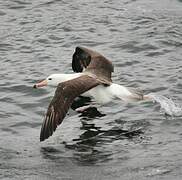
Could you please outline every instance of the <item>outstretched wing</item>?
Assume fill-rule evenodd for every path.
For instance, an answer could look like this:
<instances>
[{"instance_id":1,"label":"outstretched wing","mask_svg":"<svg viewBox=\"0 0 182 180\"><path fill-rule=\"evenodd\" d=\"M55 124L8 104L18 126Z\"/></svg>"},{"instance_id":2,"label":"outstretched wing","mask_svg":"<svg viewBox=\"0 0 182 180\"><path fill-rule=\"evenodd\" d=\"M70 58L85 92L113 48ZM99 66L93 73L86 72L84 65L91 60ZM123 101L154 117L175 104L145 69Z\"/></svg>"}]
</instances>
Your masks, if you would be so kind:
<instances>
[{"instance_id":1,"label":"outstretched wing","mask_svg":"<svg viewBox=\"0 0 182 180\"><path fill-rule=\"evenodd\" d=\"M97 76L98 78L107 80L107 81L111 82L111 74L114 70L114 68L111 62L102 55L99 53L95 51L82 47L76 47L75 51L73 55L72 62L72 68L74 72L81 72L85 69L86 72L89 72Z\"/></svg>"},{"instance_id":2,"label":"outstretched wing","mask_svg":"<svg viewBox=\"0 0 182 180\"><path fill-rule=\"evenodd\" d=\"M85 75L79 77L59 84L55 92L55 94L49 106L44 120L42 126L40 136L40 141L43 141L53 134L59 124L61 124L63 120L66 115L68 110L72 103L75 98L81 94L100 84L100 82L96 79Z\"/></svg>"}]
</instances>

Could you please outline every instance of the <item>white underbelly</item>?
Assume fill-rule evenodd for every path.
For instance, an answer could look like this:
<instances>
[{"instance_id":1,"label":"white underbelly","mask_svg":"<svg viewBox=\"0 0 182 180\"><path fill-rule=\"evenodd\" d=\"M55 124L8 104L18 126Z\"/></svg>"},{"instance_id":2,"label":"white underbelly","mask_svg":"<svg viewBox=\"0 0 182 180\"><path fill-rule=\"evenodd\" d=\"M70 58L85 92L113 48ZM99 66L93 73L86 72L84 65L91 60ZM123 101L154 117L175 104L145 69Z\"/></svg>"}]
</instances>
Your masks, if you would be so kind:
<instances>
[{"instance_id":1,"label":"white underbelly","mask_svg":"<svg viewBox=\"0 0 182 180\"><path fill-rule=\"evenodd\" d=\"M110 91L110 86L104 87L106 86L100 85L98 86L97 86L94 88L93 88L90 90L84 93L83 96L88 96L94 98L95 101L100 104L105 104L111 101L114 97Z\"/></svg>"},{"instance_id":2,"label":"white underbelly","mask_svg":"<svg viewBox=\"0 0 182 180\"><path fill-rule=\"evenodd\" d=\"M81 95L86 96L93 97L96 102L100 104L105 104L111 101L115 98L117 98L121 99L125 101L129 101L131 98L132 94L129 90L129 89L123 86L116 84L112 83L110 86L106 86L106 87L102 85L97 86L94 88L88 91Z\"/></svg>"}]
</instances>

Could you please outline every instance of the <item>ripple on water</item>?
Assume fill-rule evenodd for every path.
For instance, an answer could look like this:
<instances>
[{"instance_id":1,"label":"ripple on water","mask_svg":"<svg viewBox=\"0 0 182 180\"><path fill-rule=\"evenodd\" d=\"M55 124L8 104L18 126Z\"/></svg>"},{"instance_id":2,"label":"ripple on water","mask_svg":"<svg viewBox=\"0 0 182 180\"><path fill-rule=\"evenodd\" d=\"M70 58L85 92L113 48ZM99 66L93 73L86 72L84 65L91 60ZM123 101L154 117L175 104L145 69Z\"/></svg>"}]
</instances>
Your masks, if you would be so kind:
<instances>
[{"instance_id":1,"label":"ripple on water","mask_svg":"<svg viewBox=\"0 0 182 180\"><path fill-rule=\"evenodd\" d=\"M0 10L0 16L3 16L7 14L2 10Z\"/></svg>"},{"instance_id":2,"label":"ripple on water","mask_svg":"<svg viewBox=\"0 0 182 180\"><path fill-rule=\"evenodd\" d=\"M12 45L13 44L5 43L0 43L0 51L10 51L14 49Z\"/></svg>"},{"instance_id":3,"label":"ripple on water","mask_svg":"<svg viewBox=\"0 0 182 180\"><path fill-rule=\"evenodd\" d=\"M181 0L175 1L164 0L160 1L131 0L119 1L68 1L50 0L46 1L40 0L13 0L0 2L1 9L0 14L1 18L0 35L1 39L0 48L1 67L0 100L1 105L0 116L0 172L0 179L56 179L60 178L71 179L118 179L122 178L127 180L132 179L173 179L181 176L181 117L165 117L159 111L159 105L150 103L128 104L118 101L99 108L93 108L79 115L71 109L62 124L47 141L39 144L39 136L42 120L54 93L51 89L32 89L33 84L53 73L64 73L72 72L70 64L75 46L87 46L99 51L114 62L115 70L113 77L114 82L134 87L139 87L149 93L154 92L174 98L180 105L182 85L181 81L181 26ZM84 102L73 104L72 109L84 104Z\"/></svg>"}]
</instances>

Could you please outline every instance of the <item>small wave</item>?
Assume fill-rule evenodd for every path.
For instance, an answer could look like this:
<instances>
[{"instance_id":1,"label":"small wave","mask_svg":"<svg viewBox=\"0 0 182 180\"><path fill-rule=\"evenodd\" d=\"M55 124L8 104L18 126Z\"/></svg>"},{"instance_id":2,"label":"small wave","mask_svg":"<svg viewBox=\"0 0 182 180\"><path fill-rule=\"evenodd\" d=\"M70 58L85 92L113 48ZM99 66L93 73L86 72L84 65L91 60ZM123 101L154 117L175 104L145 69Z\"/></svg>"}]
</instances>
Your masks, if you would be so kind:
<instances>
[{"instance_id":1,"label":"small wave","mask_svg":"<svg viewBox=\"0 0 182 180\"><path fill-rule=\"evenodd\" d=\"M168 98L162 95L159 95L155 93L151 93L147 95L147 96L155 102L159 103L161 107L161 108L164 112L166 114L170 116L182 116L182 107L174 102L171 98Z\"/></svg>"}]
</instances>

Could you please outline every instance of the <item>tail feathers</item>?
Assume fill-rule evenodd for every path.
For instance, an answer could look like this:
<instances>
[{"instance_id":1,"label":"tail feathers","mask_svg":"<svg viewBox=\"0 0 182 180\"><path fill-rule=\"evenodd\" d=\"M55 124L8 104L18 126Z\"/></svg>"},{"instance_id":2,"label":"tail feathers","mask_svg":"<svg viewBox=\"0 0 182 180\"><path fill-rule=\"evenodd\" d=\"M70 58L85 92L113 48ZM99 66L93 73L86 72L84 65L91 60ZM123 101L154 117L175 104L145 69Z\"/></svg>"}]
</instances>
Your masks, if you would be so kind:
<instances>
[{"instance_id":1,"label":"tail feathers","mask_svg":"<svg viewBox=\"0 0 182 180\"><path fill-rule=\"evenodd\" d=\"M155 101L155 99L149 94L143 96L143 100L148 101L156 102Z\"/></svg>"},{"instance_id":2,"label":"tail feathers","mask_svg":"<svg viewBox=\"0 0 182 180\"><path fill-rule=\"evenodd\" d=\"M127 88L122 86L121 85L119 90L124 90L122 91L126 93L122 93L117 96L117 97L127 102L145 101L157 102L160 106L161 108L165 113L166 114L172 116L182 116L182 106L175 104L173 100L162 95L161 95L154 93L150 93L145 95L142 93L144 92L139 89L131 88Z\"/></svg>"},{"instance_id":3,"label":"tail feathers","mask_svg":"<svg viewBox=\"0 0 182 180\"><path fill-rule=\"evenodd\" d=\"M156 100L156 99L153 93L148 94L144 95L143 91L141 89L133 88L129 88L129 91L132 93L131 98L136 101L140 101L141 100L146 101L150 101L155 102Z\"/></svg>"},{"instance_id":4,"label":"tail feathers","mask_svg":"<svg viewBox=\"0 0 182 180\"><path fill-rule=\"evenodd\" d=\"M142 90L137 88L128 88L128 90L129 90L131 94L128 98L129 101L137 101L144 100L144 95Z\"/></svg>"},{"instance_id":5,"label":"tail feathers","mask_svg":"<svg viewBox=\"0 0 182 180\"><path fill-rule=\"evenodd\" d=\"M135 88L128 88L128 90L129 90L131 94L128 98L128 100L133 102L140 101L148 101L155 102L156 100L154 97L153 93L148 94L144 95L144 93L141 89Z\"/></svg>"},{"instance_id":6,"label":"tail feathers","mask_svg":"<svg viewBox=\"0 0 182 180\"><path fill-rule=\"evenodd\" d=\"M142 90L137 88L126 87L124 86L112 83L111 87L110 85L109 87L110 93L115 97L127 102L133 102L145 100L150 97L145 96Z\"/></svg>"}]
</instances>

